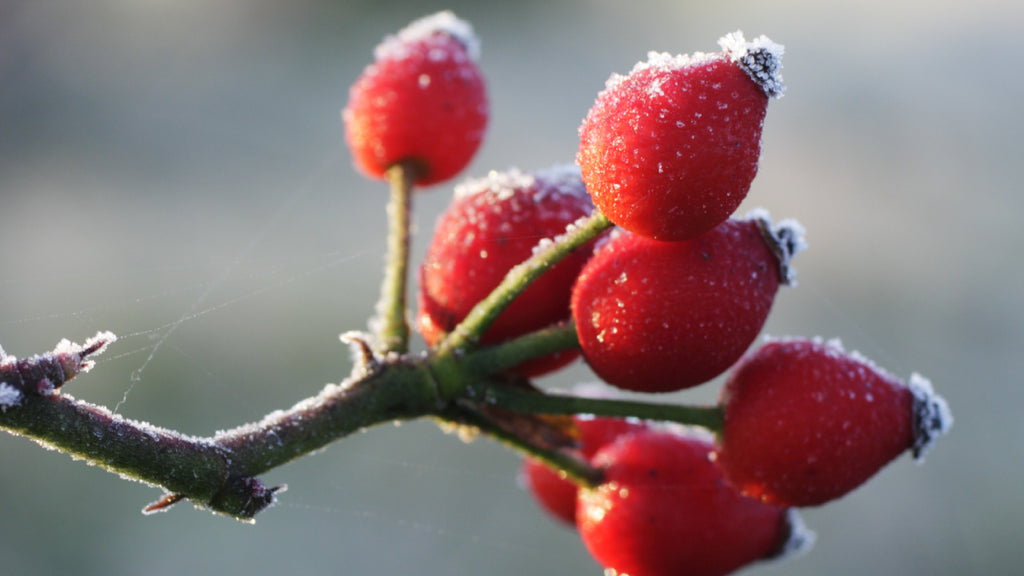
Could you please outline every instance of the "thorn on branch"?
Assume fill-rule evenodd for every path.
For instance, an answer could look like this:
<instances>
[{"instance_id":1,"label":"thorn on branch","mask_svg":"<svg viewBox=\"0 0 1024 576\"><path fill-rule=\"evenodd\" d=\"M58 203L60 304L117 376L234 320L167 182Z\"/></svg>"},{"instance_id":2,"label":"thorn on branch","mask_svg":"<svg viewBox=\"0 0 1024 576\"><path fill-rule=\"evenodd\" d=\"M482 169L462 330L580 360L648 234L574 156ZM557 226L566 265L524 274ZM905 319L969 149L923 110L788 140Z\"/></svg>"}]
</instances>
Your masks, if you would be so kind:
<instances>
[{"instance_id":1,"label":"thorn on branch","mask_svg":"<svg viewBox=\"0 0 1024 576\"><path fill-rule=\"evenodd\" d=\"M348 331L340 335L339 338L342 342L349 345L353 355L354 365L352 373L353 377L367 376L372 374L379 370L380 366L380 361L374 352L369 342L370 335L362 332L354 331Z\"/></svg>"},{"instance_id":2,"label":"thorn on branch","mask_svg":"<svg viewBox=\"0 0 1024 576\"><path fill-rule=\"evenodd\" d=\"M0 350L0 408L4 411L11 407L20 406L25 396L42 396L51 394L80 373L89 371L96 363L92 358L103 352L109 344L116 340L116 336L107 330L98 333L81 344L62 339L52 351L32 356L21 360Z\"/></svg>"},{"instance_id":3,"label":"thorn on branch","mask_svg":"<svg viewBox=\"0 0 1024 576\"><path fill-rule=\"evenodd\" d=\"M175 504L186 498L185 495L176 493L169 493L160 499L147 505L142 511L143 514L148 515L166 511Z\"/></svg>"},{"instance_id":4,"label":"thorn on branch","mask_svg":"<svg viewBox=\"0 0 1024 576\"><path fill-rule=\"evenodd\" d=\"M250 523L256 514L269 507L275 503L275 493L287 491L287 486L283 485L267 488L259 479L248 477L235 477L230 480L220 492L209 502L209 507L215 512L226 514ZM166 511L179 502L186 499L186 495L178 493L168 493L158 500L148 505L142 510L142 514L149 515Z\"/></svg>"},{"instance_id":5,"label":"thorn on branch","mask_svg":"<svg viewBox=\"0 0 1024 576\"><path fill-rule=\"evenodd\" d=\"M205 506L216 512L232 516L244 522L252 522L255 515L276 503L275 493L287 491L287 485L281 485L274 487L267 487L261 480L251 477L232 477L225 485Z\"/></svg>"}]
</instances>

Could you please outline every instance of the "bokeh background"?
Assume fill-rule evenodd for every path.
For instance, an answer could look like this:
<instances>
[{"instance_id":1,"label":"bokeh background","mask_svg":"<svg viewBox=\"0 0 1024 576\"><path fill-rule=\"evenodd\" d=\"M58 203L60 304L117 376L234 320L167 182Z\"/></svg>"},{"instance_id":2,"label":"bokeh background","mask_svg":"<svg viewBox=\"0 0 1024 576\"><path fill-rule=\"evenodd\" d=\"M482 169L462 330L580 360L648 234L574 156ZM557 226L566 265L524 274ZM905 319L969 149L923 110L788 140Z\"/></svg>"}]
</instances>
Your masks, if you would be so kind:
<instances>
[{"instance_id":1,"label":"bokeh background","mask_svg":"<svg viewBox=\"0 0 1024 576\"><path fill-rule=\"evenodd\" d=\"M350 362L337 334L363 327L376 297L384 247L385 187L357 176L343 141L338 111L380 37L423 15L448 7L472 22L481 38L493 118L487 141L464 177L515 166L528 170L573 160L577 126L610 73L627 71L649 51L714 51L717 37L738 28L785 43L786 97L772 103L765 128L762 164L747 204L767 206L776 217L798 217L808 229L811 249L798 258L799 287L781 292L766 332L837 337L900 375L920 370L953 406L957 424L920 467L904 456L851 496L803 515L820 536L815 550L801 559L749 568L749 574L1012 574L1023 564L1024 328L1021 191L1024 4L1010 0L729 1L455 2L24 1L0 0L0 344L17 357L48 350L62 337L81 340L104 328L121 336L92 373L71 383L69 393L137 418L200 436L256 419L344 378ZM544 518L517 484L518 457L486 439L467 446L427 422L373 428L265 476L290 485L281 502L249 526L184 506L147 518L138 511L161 492L83 465L19 437L0 436L0 561L6 574L600 574L574 533ZM416 196L417 257L451 190L443 185ZM593 378L583 365L539 384L562 388ZM711 402L715 384L665 400Z\"/></svg>"}]
</instances>

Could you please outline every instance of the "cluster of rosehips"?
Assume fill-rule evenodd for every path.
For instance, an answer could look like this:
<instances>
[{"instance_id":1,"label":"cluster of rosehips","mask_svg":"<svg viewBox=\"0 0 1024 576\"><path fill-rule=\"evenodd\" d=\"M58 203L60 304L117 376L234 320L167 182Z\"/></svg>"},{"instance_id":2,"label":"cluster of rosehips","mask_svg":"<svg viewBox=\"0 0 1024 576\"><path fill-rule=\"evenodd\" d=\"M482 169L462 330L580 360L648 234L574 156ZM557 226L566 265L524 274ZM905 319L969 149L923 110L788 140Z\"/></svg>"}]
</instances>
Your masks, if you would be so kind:
<instances>
[{"instance_id":1,"label":"cluster of rosehips","mask_svg":"<svg viewBox=\"0 0 1024 576\"><path fill-rule=\"evenodd\" d=\"M439 344L514 267L596 210L616 225L546 271L503 311L480 338L481 344L500 343L558 323L574 322L580 347L527 361L513 370L531 378L565 366L580 354L603 381L620 389L652 393L690 389L731 369L721 396L722 426L712 434L631 419L574 417L579 436L578 454L604 473L601 485L583 489L537 460L525 460L526 483L547 510L577 528L591 554L610 571L633 575L724 574L757 560L777 556L805 537L793 508L819 505L847 494L908 448L919 458L932 438L946 431L951 421L945 402L916 374L906 384L834 342L805 339L771 340L748 354L767 317L779 286L791 283L790 259L803 247L802 230L794 221L773 225L763 212L733 219L757 171L763 120L769 100L782 94L781 47L762 37L749 42L736 32L720 39L721 52L686 56L652 53L627 76L613 75L582 123L576 165L526 173L511 169L458 185L452 204L440 218L419 277L417 329L431 347ZM419 20L378 46L375 60L354 85L342 117L358 169L378 179L399 162L411 167L418 185L448 180L464 168L480 144L489 117L486 90L477 62L478 46L470 26L447 12Z\"/></svg>"}]
</instances>

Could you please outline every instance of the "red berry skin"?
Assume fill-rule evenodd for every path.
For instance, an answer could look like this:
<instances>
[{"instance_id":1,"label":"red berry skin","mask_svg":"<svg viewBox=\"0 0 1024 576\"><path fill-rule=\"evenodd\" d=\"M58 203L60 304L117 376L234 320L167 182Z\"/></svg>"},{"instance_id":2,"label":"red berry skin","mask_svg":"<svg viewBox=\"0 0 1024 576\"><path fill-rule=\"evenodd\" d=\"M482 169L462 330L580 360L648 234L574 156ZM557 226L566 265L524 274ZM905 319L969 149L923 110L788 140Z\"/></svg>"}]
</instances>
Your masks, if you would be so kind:
<instances>
[{"instance_id":1,"label":"red berry skin","mask_svg":"<svg viewBox=\"0 0 1024 576\"><path fill-rule=\"evenodd\" d=\"M555 518L571 526L575 526L577 494L578 488L575 484L536 459L528 457L523 460L522 474L527 488L545 511ZM582 457L589 460L599 449L623 435L645 429L646 424L615 418L585 418L577 416L573 418L580 433L580 443L579 452Z\"/></svg>"},{"instance_id":2,"label":"red berry skin","mask_svg":"<svg viewBox=\"0 0 1024 576\"><path fill-rule=\"evenodd\" d=\"M730 216L745 197L758 168L762 127L770 94L781 92L781 79L775 74L780 66L781 48L762 38L757 45L744 43L739 35L739 47L733 46L723 53L673 57L652 52L648 61L638 64L628 76L612 76L581 125L577 162L596 206L617 225L645 237L667 241L685 240L706 232ZM759 83L758 75L766 76L778 86ZM732 35L720 41L726 48L726 40L736 40Z\"/></svg>"},{"instance_id":3,"label":"red berry skin","mask_svg":"<svg viewBox=\"0 0 1024 576\"><path fill-rule=\"evenodd\" d=\"M782 277L778 262L754 220L727 220L705 234L684 242L664 242L629 233L621 233L602 246L580 274L573 291L571 307L584 357L595 373L604 381L619 388L643 392L668 392L696 386L718 376L739 359L759 333L769 313Z\"/></svg>"},{"instance_id":4,"label":"red berry skin","mask_svg":"<svg viewBox=\"0 0 1024 576\"><path fill-rule=\"evenodd\" d=\"M521 476L526 487L543 510L552 517L569 526L575 526L577 486L541 462L532 458L525 458L522 463Z\"/></svg>"},{"instance_id":5,"label":"red berry skin","mask_svg":"<svg viewBox=\"0 0 1024 576\"><path fill-rule=\"evenodd\" d=\"M919 393L858 355L845 353L836 342L824 343L814 340L794 339L769 342L743 359L732 372L721 394L725 417L719 457L729 481L748 496L788 506L815 506L845 496L906 450L916 446L918 435L944 432L949 422L939 424L942 430L917 430L932 424L917 417L920 413ZM949 413L941 397L923 398L944 415Z\"/></svg>"},{"instance_id":6,"label":"red berry skin","mask_svg":"<svg viewBox=\"0 0 1024 576\"><path fill-rule=\"evenodd\" d=\"M470 27L446 11L413 23L396 37L390 37L377 48L377 60L365 69L351 89L348 103L342 113L346 135L357 168L370 177L384 178L387 169L400 161L414 162L421 172L416 180L418 185L429 185L450 179L465 168L481 144L488 120L488 102L483 76L475 61L475 38Z\"/></svg>"},{"instance_id":7,"label":"red berry skin","mask_svg":"<svg viewBox=\"0 0 1024 576\"><path fill-rule=\"evenodd\" d=\"M725 482L720 468L712 458L712 443L699 438L651 430L627 435L601 449L591 461L604 469L605 482L594 490L580 490L577 508L577 525L586 548L600 564L620 574L635 576L714 576L726 574L755 561L775 556L784 548L790 532L786 508L743 497Z\"/></svg>"},{"instance_id":8,"label":"red berry skin","mask_svg":"<svg viewBox=\"0 0 1024 576\"><path fill-rule=\"evenodd\" d=\"M438 220L433 237L420 271L418 330L430 346L434 346L501 282L510 269L528 258L539 241L564 233L567 225L592 213L593 207L574 167L552 169L529 175L513 170L459 185L454 201ZM573 282L594 248L591 242L549 269L502 312L482 337L481 344L493 344L570 319L569 300ZM527 362L516 370L524 376L537 376L563 366L578 357L578 351L568 350Z\"/></svg>"}]
</instances>

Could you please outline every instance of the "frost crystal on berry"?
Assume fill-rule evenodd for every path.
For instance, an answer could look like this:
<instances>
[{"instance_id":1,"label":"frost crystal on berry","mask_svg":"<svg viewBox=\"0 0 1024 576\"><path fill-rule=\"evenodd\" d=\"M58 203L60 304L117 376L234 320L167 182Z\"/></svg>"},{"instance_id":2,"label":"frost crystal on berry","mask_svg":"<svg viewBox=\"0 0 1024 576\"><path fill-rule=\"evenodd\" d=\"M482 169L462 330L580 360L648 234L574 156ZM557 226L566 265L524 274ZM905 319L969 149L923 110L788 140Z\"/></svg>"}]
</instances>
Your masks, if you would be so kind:
<instances>
[{"instance_id":1,"label":"frost crystal on berry","mask_svg":"<svg viewBox=\"0 0 1024 576\"><path fill-rule=\"evenodd\" d=\"M456 17L451 11L444 11L424 17L411 23L395 35L390 35L380 44L375 48L375 57L379 60L390 58L398 59L404 55L409 45L438 33L446 34L462 44L470 58L475 61L479 59L480 51L480 42L469 23Z\"/></svg>"},{"instance_id":2,"label":"frost crystal on berry","mask_svg":"<svg viewBox=\"0 0 1024 576\"><path fill-rule=\"evenodd\" d=\"M456 185L454 189L454 199L461 199L484 193L493 194L496 200L507 200L518 190L531 188L536 182L535 176L525 173L514 167L504 171L491 170L485 177L468 179Z\"/></svg>"},{"instance_id":3,"label":"frost crystal on berry","mask_svg":"<svg viewBox=\"0 0 1024 576\"><path fill-rule=\"evenodd\" d=\"M538 170L534 173L536 178L546 183L547 187L556 190L560 193L573 194L586 194L585 187L582 186L581 174L581 170L579 166L573 163L559 164Z\"/></svg>"},{"instance_id":4,"label":"frost crystal on berry","mask_svg":"<svg viewBox=\"0 0 1024 576\"><path fill-rule=\"evenodd\" d=\"M935 393L930 381L926 378L917 373L912 373L907 384L914 396L914 442L911 448L915 461L922 462L925 454L937 438L950 430L953 423L952 413L945 399Z\"/></svg>"},{"instance_id":5,"label":"frost crystal on berry","mask_svg":"<svg viewBox=\"0 0 1024 576\"><path fill-rule=\"evenodd\" d=\"M718 43L725 53L745 71L752 80L760 86L769 97L779 98L783 96L785 88L781 74L784 46L775 43L763 35L750 42L745 41L742 31L738 30L721 38Z\"/></svg>"},{"instance_id":6,"label":"frost crystal on berry","mask_svg":"<svg viewBox=\"0 0 1024 576\"><path fill-rule=\"evenodd\" d=\"M670 72L700 65L714 60L718 55L711 53L696 52L692 54L673 54L665 52L649 51L647 55L647 60L637 62L628 75L634 75L647 70L653 70L659 72ZM612 74L606 82L606 91L614 89L629 76L618 74ZM660 83L654 83L647 89L653 94L664 96Z\"/></svg>"},{"instance_id":7,"label":"frost crystal on berry","mask_svg":"<svg viewBox=\"0 0 1024 576\"><path fill-rule=\"evenodd\" d=\"M519 191L534 189L537 195L534 199L538 201L542 200L544 195L552 193L573 195L583 197L587 196L586 190L582 184L579 167L573 163L553 166L530 173L525 173L514 167L504 171L491 170L485 177L468 179L455 186L453 197L457 200L484 193L491 194L493 199L499 201L506 201Z\"/></svg>"}]
</instances>

